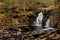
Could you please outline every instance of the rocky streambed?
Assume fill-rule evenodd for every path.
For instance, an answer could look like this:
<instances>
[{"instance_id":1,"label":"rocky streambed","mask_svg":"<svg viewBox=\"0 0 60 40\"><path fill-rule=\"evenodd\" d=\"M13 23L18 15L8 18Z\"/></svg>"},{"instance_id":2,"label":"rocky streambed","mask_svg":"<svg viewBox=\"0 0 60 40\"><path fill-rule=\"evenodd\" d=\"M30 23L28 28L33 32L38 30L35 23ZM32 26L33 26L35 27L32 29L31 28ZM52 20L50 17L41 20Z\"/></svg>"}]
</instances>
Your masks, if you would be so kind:
<instances>
[{"instance_id":1,"label":"rocky streambed","mask_svg":"<svg viewBox=\"0 0 60 40\"><path fill-rule=\"evenodd\" d=\"M6 27L2 26L1 28L0 26L0 40L53 40L57 39L55 40L60 40L60 35L59 37L60 34L58 34L54 31L52 31L49 33L44 32L46 31L39 33L36 31L32 30L27 27ZM55 37L56 38L54 38L54 37Z\"/></svg>"}]
</instances>

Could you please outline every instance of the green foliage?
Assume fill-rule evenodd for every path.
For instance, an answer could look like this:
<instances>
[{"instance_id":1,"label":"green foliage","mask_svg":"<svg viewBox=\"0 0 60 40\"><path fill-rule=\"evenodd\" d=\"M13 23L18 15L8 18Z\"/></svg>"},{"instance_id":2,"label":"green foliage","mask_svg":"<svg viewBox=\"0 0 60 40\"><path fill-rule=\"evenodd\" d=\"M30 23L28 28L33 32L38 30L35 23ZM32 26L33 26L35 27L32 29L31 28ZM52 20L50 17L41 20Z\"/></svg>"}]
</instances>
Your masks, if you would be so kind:
<instances>
[{"instance_id":1,"label":"green foliage","mask_svg":"<svg viewBox=\"0 0 60 40\"><path fill-rule=\"evenodd\" d=\"M7 11L5 13L7 17L11 17L12 16L12 12L11 8L7 8Z\"/></svg>"},{"instance_id":2,"label":"green foliage","mask_svg":"<svg viewBox=\"0 0 60 40\"><path fill-rule=\"evenodd\" d=\"M8 2L8 0L3 0L3 2Z\"/></svg>"},{"instance_id":3,"label":"green foliage","mask_svg":"<svg viewBox=\"0 0 60 40\"><path fill-rule=\"evenodd\" d=\"M56 4L58 2L60 2L60 0L55 0Z\"/></svg>"}]
</instances>

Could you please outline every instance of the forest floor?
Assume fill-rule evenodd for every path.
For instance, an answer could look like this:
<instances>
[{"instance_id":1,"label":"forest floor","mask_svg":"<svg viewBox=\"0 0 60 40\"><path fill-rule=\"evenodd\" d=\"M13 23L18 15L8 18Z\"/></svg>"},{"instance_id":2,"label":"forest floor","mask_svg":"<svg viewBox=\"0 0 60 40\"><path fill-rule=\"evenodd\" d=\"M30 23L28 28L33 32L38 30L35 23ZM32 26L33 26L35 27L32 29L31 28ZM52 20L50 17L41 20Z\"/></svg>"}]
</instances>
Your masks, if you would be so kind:
<instances>
[{"instance_id":1,"label":"forest floor","mask_svg":"<svg viewBox=\"0 0 60 40\"><path fill-rule=\"evenodd\" d=\"M55 32L51 32L50 35L46 35L48 34L44 32L40 34L35 31L29 31L29 29L27 28L15 27L17 28L11 27L0 27L0 40L60 40L60 34L59 34Z\"/></svg>"}]
</instances>

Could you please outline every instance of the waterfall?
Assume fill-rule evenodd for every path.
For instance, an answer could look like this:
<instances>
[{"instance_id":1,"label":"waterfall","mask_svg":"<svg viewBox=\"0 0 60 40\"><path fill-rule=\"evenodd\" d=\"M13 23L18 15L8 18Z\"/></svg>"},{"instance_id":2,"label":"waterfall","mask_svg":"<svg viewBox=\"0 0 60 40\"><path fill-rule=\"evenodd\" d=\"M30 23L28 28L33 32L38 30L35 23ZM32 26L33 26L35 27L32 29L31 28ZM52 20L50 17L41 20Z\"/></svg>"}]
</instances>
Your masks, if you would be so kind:
<instances>
[{"instance_id":1,"label":"waterfall","mask_svg":"<svg viewBox=\"0 0 60 40\"><path fill-rule=\"evenodd\" d=\"M38 26L42 26L42 23L43 15L41 11L38 15L37 19L36 20L36 24L34 25Z\"/></svg>"},{"instance_id":2,"label":"waterfall","mask_svg":"<svg viewBox=\"0 0 60 40\"><path fill-rule=\"evenodd\" d=\"M54 28L50 27L50 19L48 19L45 26L45 29L42 30L56 30Z\"/></svg>"},{"instance_id":3,"label":"waterfall","mask_svg":"<svg viewBox=\"0 0 60 40\"><path fill-rule=\"evenodd\" d=\"M44 27L46 28L42 29L43 28L42 25L43 15L44 17L43 12L41 12L38 14L38 18L37 16L35 23L34 21L34 26L36 26L35 30L40 32L40 31L44 30L42 31L54 30L51 26L50 28L50 19L48 18L46 22L46 25Z\"/></svg>"},{"instance_id":4,"label":"waterfall","mask_svg":"<svg viewBox=\"0 0 60 40\"><path fill-rule=\"evenodd\" d=\"M44 12L40 12L37 17L33 24L34 27L35 25L35 30L39 32L39 30L40 32L42 28L42 24L43 14L42 13Z\"/></svg>"}]
</instances>

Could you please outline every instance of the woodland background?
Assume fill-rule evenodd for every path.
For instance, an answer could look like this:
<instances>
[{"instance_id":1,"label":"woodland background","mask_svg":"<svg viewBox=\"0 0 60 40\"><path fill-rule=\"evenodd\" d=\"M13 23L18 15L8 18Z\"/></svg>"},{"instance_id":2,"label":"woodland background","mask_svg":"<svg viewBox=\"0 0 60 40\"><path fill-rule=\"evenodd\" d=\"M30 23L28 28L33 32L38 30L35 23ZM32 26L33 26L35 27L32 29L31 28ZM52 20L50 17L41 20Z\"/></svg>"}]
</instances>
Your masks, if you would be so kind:
<instances>
[{"instance_id":1,"label":"woodland background","mask_svg":"<svg viewBox=\"0 0 60 40\"><path fill-rule=\"evenodd\" d=\"M31 21L27 16L27 15L31 15L29 14L34 15L34 11L35 13L38 9L39 11L39 8L49 8L53 10L53 12L50 18L51 18L51 23L58 28L60 28L59 25L60 27L60 20L59 22L60 18L59 20L60 15L59 17L60 11L60 5L58 4L60 4L59 0L0 0L0 25L9 26L19 24L25 24L23 25L28 24L29 24L29 21Z\"/></svg>"},{"instance_id":2,"label":"woodland background","mask_svg":"<svg viewBox=\"0 0 60 40\"><path fill-rule=\"evenodd\" d=\"M57 34L59 33L60 33L60 0L0 0L0 40L6 40L4 39L9 40L19 40L22 38L20 37L26 35L24 40L26 39L27 40L60 40L60 34ZM56 32L51 33L50 31L51 35L47 35L49 36L46 35L45 37L42 38L38 35L41 35L41 34L37 34L39 33L35 31L34 30L31 26L19 26L22 25L29 25L29 23L33 22L34 18L35 15L36 17L36 13L34 12L41 11L41 8L48 8L52 10L50 18L51 24L53 24L53 26L51 27L58 29L57 33L56 34ZM47 34L45 32L41 33L43 34ZM32 36L36 38L33 38L31 39ZM30 17L30 18L29 19L29 17ZM9 35L9 36L8 37L8 35ZM29 35L30 35L30 36L29 37ZM43 36L45 35L42 35ZM38 37L36 37L36 36L37 36Z\"/></svg>"}]
</instances>

